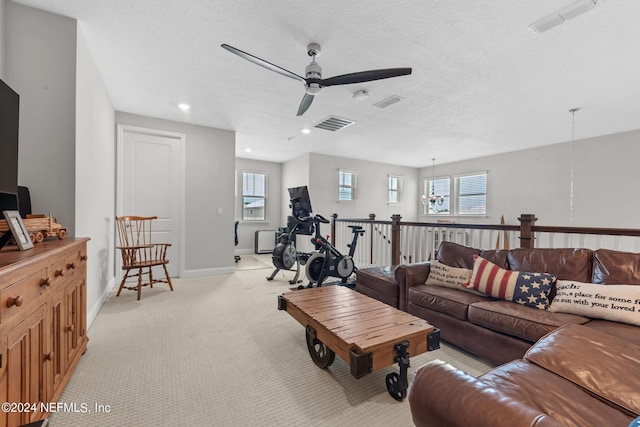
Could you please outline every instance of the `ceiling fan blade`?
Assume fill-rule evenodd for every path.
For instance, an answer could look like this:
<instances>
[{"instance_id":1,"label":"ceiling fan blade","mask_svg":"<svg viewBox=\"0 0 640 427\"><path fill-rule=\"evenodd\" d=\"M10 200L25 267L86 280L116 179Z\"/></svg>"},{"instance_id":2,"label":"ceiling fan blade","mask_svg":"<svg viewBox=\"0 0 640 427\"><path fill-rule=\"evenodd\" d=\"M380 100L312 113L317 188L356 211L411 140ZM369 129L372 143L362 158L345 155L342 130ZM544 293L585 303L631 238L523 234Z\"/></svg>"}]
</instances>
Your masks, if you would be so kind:
<instances>
[{"instance_id":1,"label":"ceiling fan blade","mask_svg":"<svg viewBox=\"0 0 640 427\"><path fill-rule=\"evenodd\" d=\"M321 79L318 83L322 86L326 86L341 85L359 83L395 77L407 75L411 74L413 68L391 68L389 69L384 69L372 70L341 75L325 79Z\"/></svg>"},{"instance_id":2,"label":"ceiling fan blade","mask_svg":"<svg viewBox=\"0 0 640 427\"><path fill-rule=\"evenodd\" d=\"M300 104L297 114L297 116L300 116L304 114L313 102L314 96L307 93L306 92Z\"/></svg>"},{"instance_id":3,"label":"ceiling fan blade","mask_svg":"<svg viewBox=\"0 0 640 427\"><path fill-rule=\"evenodd\" d=\"M227 44L222 44L221 47L237 55L246 60L282 75L288 77L306 84L306 82L304 78L281 67L275 65L269 62L257 57L238 49Z\"/></svg>"}]
</instances>

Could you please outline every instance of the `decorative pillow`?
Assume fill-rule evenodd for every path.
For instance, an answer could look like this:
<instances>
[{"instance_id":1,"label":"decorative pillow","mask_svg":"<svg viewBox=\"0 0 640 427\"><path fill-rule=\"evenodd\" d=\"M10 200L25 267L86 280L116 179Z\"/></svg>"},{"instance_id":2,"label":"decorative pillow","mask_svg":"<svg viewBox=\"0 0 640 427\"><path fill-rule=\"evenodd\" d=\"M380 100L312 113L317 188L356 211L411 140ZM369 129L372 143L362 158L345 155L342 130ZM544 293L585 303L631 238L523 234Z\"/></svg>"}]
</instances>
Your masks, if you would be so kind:
<instances>
[{"instance_id":1,"label":"decorative pillow","mask_svg":"<svg viewBox=\"0 0 640 427\"><path fill-rule=\"evenodd\" d=\"M472 271L471 269L452 267L434 260L430 261L430 271L426 283L428 285L434 285L451 288L462 290L469 290L463 285L468 283L471 277Z\"/></svg>"},{"instance_id":2,"label":"decorative pillow","mask_svg":"<svg viewBox=\"0 0 640 427\"><path fill-rule=\"evenodd\" d=\"M467 286L491 296L501 299L544 310L549 308L548 296L556 279L556 275L545 273L522 272L507 270L500 267L481 257L475 257L474 266L470 282Z\"/></svg>"},{"instance_id":3,"label":"decorative pillow","mask_svg":"<svg viewBox=\"0 0 640 427\"><path fill-rule=\"evenodd\" d=\"M636 325L640 327L640 285L606 285L560 280L557 283L557 293L550 307L549 311L575 314Z\"/></svg>"}]
</instances>

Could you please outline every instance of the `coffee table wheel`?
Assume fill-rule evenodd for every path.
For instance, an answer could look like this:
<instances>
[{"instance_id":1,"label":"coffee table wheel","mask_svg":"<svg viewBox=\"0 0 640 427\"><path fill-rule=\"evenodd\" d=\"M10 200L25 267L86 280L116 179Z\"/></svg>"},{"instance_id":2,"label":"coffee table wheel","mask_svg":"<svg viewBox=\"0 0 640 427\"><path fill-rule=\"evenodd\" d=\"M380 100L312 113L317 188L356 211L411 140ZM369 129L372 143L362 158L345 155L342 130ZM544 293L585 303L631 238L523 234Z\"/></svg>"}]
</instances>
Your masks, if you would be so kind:
<instances>
[{"instance_id":1,"label":"coffee table wheel","mask_svg":"<svg viewBox=\"0 0 640 427\"><path fill-rule=\"evenodd\" d=\"M306 330L306 341L308 350L312 359L317 366L324 369L331 365L334 361L335 357L335 353L321 341L315 337L315 333L312 329L308 328Z\"/></svg>"},{"instance_id":2,"label":"coffee table wheel","mask_svg":"<svg viewBox=\"0 0 640 427\"><path fill-rule=\"evenodd\" d=\"M386 383L387 389L390 395L397 401L401 401L405 398L407 393L407 389L406 384L403 388L402 382L398 373L394 372L386 375Z\"/></svg>"}]
</instances>

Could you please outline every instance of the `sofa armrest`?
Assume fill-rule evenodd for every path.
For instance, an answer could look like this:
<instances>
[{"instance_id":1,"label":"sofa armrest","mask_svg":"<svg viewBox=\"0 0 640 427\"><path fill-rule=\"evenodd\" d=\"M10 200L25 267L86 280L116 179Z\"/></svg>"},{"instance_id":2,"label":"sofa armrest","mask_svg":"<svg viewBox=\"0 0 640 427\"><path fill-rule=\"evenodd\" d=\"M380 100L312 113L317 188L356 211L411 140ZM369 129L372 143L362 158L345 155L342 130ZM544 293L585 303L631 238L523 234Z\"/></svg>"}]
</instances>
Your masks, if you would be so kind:
<instances>
[{"instance_id":1,"label":"sofa armrest","mask_svg":"<svg viewBox=\"0 0 640 427\"><path fill-rule=\"evenodd\" d=\"M394 277L398 286L399 298L399 309L403 311L407 310L408 289L412 286L418 284L422 284L426 281L430 271L430 262L422 262L424 263L404 264L398 265L394 272Z\"/></svg>"},{"instance_id":2,"label":"sofa armrest","mask_svg":"<svg viewBox=\"0 0 640 427\"><path fill-rule=\"evenodd\" d=\"M498 391L472 376L441 360L434 360L419 368L409 391L409 403L414 423L418 427L468 427L472 426L483 427L511 427L515 426L530 427L561 427L562 425L547 415L523 402L501 395Z\"/></svg>"}]
</instances>

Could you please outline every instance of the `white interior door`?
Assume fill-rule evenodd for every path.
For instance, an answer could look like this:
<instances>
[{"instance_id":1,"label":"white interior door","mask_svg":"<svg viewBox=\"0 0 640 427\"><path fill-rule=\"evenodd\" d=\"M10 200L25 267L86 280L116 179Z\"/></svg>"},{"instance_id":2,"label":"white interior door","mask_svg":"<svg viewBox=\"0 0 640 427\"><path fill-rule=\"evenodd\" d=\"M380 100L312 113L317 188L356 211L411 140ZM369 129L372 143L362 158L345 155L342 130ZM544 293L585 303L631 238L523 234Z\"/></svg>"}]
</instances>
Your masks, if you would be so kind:
<instances>
[{"instance_id":1,"label":"white interior door","mask_svg":"<svg viewBox=\"0 0 640 427\"><path fill-rule=\"evenodd\" d=\"M184 193L184 134L175 133L129 126L118 125L118 206L117 215L158 216L158 220L154 221L152 241L159 243L171 243L168 253L168 269L171 277L179 277L182 270L182 247L181 243Z\"/></svg>"}]
</instances>

